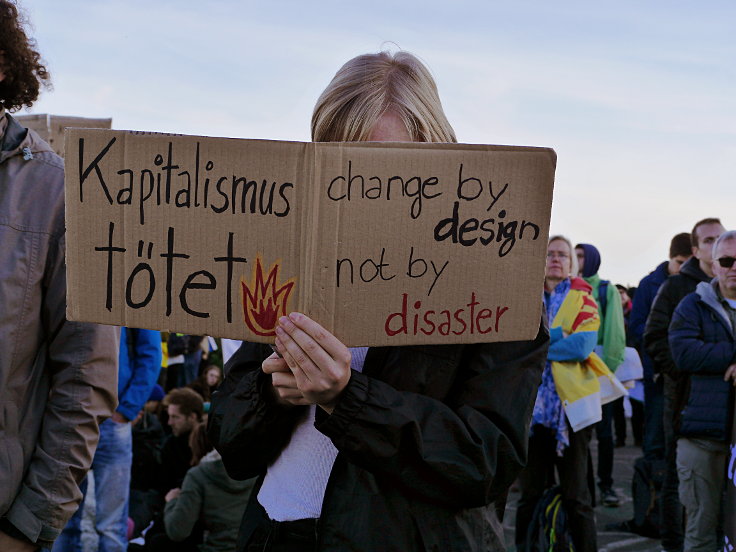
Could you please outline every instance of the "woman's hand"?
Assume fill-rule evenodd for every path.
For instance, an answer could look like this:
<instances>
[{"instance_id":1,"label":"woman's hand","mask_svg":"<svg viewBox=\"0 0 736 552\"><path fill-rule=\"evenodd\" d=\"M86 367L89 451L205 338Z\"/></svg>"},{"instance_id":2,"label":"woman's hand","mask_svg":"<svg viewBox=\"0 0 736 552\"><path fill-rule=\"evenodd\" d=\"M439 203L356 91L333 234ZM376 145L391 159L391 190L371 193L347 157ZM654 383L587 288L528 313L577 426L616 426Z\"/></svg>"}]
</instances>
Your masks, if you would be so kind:
<instances>
[{"instance_id":1,"label":"woman's hand","mask_svg":"<svg viewBox=\"0 0 736 552\"><path fill-rule=\"evenodd\" d=\"M167 494L165 496L165 502L167 503L179 497L181 490L180 488L175 488L170 490L169 490Z\"/></svg>"},{"instance_id":2,"label":"woman's hand","mask_svg":"<svg viewBox=\"0 0 736 552\"><path fill-rule=\"evenodd\" d=\"M263 372L271 375L273 388L276 400L280 404L286 406L306 405L313 404L305 399L298 387L294 375L284 359L274 353L262 362L262 368Z\"/></svg>"},{"instance_id":3,"label":"woman's hand","mask_svg":"<svg viewBox=\"0 0 736 552\"><path fill-rule=\"evenodd\" d=\"M276 346L292 374L297 388L305 400L310 404L316 404L329 413L333 411L340 394L348 384L351 374L351 355L349 349L332 334L302 313L292 313L287 317L281 317L276 332Z\"/></svg>"}]
</instances>

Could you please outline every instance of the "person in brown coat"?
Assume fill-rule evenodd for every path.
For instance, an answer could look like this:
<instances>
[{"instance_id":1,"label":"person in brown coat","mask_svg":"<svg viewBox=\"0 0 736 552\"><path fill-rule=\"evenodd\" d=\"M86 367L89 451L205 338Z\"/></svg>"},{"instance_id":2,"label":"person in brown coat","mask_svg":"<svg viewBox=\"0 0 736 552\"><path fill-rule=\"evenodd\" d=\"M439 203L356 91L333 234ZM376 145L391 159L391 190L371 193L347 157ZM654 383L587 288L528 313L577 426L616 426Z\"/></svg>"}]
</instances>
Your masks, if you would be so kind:
<instances>
[{"instance_id":1,"label":"person in brown coat","mask_svg":"<svg viewBox=\"0 0 736 552\"><path fill-rule=\"evenodd\" d=\"M7 113L32 104L49 76L32 41L27 37L15 1L0 0L0 452L0 550L6 552L27 551L50 547L79 504L82 496L79 486L90 466L99 437L99 424L111 415L117 404L117 362L118 338L115 328L68 321L65 316L66 290L63 162L37 134L23 127Z\"/></svg>"}]
</instances>

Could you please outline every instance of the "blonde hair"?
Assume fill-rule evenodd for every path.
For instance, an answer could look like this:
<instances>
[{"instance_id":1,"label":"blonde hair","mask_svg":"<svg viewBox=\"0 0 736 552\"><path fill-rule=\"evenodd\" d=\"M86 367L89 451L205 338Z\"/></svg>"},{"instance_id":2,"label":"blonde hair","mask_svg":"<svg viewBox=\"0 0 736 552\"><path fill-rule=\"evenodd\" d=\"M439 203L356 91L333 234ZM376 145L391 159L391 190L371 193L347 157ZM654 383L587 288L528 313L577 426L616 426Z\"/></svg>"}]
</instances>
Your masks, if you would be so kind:
<instances>
[{"instance_id":1,"label":"blonde hair","mask_svg":"<svg viewBox=\"0 0 736 552\"><path fill-rule=\"evenodd\" d=\"M548 242L548 246L554 241L561 241L565 242L568 246L570 250L570 277L577 277L579 268L578 263L576 252L570 240L566 236L562 235L554 235L549 238Z\"/></svg>"},{"instance_id":2,"label":"blonde hair","mask_svg":"<svg viewBox=\"0 0 736 552\"><path fill-rule=\"evenodd\" d=\"M341 67L317 101L312 118L311 129L313 142L367 141L374 126L380 117L388 112L393 112L403 121L412 140L418 142L457 142L455 134L444 113L435 82L426 66L410 53L401 51L393 54L386 52L356 56Z\"/></svg>"}]
</instances>

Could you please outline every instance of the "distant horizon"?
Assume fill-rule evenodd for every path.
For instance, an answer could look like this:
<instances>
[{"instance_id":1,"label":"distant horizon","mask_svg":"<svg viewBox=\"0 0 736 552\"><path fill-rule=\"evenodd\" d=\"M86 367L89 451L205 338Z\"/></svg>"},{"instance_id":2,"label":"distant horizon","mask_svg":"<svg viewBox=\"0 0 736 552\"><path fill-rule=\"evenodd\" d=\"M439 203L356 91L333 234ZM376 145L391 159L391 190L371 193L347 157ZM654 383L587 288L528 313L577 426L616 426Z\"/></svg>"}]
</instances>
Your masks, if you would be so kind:
<instances>
[{"instance_id":1,"label":"distant horizon","mask_svg":"<svg viewBox=\"0 0 736 552\"><path fill-rule=\"evenodd\" d=\"M600 277L632 287L667 258L670 239L705 217L719 217L729 230L734 223L723 207L734 204L736 165L736 42L732 37L736 6L723 1L694 6L661 2L596 6L581 2L545 6L525 0L512 4L496 2L379 2L357 6L330 1L307 5L294 1L264 3L217 0L205 4L183 0L108 2L20 0L32 24L31 33L51 73L55 89L43 92L30 113L113 118L113 128L214 136L309 141L309 123L314 102L339 67L350 58L369 51L406 49L421 58L434 74L446 113L461 142L552 147L559 155L550 232L566 234L574 243L593 243L602 253Z\"/></svg>"}]
</instances>

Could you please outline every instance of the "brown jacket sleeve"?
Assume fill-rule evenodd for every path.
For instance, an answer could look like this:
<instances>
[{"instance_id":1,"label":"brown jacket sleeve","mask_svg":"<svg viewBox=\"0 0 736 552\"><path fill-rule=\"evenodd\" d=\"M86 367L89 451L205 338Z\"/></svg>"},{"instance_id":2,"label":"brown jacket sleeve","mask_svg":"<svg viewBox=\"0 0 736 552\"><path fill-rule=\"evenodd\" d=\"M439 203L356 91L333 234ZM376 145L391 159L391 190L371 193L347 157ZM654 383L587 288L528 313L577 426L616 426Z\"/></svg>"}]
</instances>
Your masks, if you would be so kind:
<instances>
[{"instance_id":1,"label":"brown jacket sleeve","mask_svg":"<svg viewBox=\"0 0 736 552\"><path fill-rule=\"evenodd\" d=\"M117 367L119 331L115 327L68 321L65 316L66 299L65 244L63 235L49 249L49 257L43 283L42 326L45 338L34 369L44 369L50 378L48 399L42 414L41 428L19 492L4 517L30 540L46 547L54 541L77 508L82 497L79 486L91 464L99 437L99 424L111 415L117 405Z\"/></svg>"}]
</instances>

